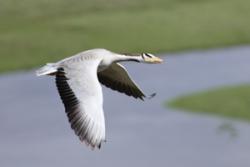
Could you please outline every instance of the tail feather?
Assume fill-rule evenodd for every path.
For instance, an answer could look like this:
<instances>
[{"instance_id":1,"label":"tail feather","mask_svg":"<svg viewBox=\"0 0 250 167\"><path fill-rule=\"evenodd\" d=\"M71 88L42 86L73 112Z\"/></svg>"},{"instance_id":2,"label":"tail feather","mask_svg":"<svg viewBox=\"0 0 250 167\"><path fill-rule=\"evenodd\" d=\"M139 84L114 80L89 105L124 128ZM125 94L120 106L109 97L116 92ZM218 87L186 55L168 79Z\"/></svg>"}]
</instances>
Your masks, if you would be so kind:
<instances>
[{"instance_id":1,"label":"tail feather","mask_svg":"<svg viewBox=\"0 0 250 167\"><path fill-rule=\"evenodd\" d=\"M42 67L36 71L36 75L38 76L49 75L54 73L57 72L57 68L56 64L52 63L48 63L48 64Z\"/></svg>"}]
</instances>

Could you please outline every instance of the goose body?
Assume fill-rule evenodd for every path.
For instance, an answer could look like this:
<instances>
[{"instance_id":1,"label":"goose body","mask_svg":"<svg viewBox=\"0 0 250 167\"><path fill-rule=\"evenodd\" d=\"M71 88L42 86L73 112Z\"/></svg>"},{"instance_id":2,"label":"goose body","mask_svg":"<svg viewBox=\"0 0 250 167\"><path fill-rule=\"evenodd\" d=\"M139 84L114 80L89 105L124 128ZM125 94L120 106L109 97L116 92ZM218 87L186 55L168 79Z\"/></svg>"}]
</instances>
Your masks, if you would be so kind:
<instances>
[{"instance_id":1,"label":"goose body","mask_svg":"<svg viewBox=\"0 0 250 167\"><path fill-rule=\"evenodd\" d=\"M103 141L105 141L105 122L103 110L103 99L101 83L106 86L112 89L133 97L138 98L143 100L145 96L133 80L129 76L126 70L119 62L126 61L131 61L149 63L160 63L162 60L150 54L144 53L140 55L119 54L103 49L92 49L77 54L71 57L67 58L55 63L50 63L41 68L37 72L37 76L41 76L46 75L55 76L57 89L64 105L67 116L72 128L81 141L94 148L96 147L100 148Z\"/></svg>"}]
</instances>

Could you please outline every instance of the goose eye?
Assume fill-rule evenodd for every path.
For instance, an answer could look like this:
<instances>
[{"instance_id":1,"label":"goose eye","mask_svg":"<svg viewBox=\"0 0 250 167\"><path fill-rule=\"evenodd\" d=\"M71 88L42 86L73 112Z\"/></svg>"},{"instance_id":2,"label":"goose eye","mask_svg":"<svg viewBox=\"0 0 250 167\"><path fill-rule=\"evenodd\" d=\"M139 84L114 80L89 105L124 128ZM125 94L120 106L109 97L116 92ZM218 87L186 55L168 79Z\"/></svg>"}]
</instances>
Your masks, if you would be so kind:
<instances>
[{"instance_id":1,"label":"goose eye","mask_svg":"<svg viewBox=\"0 0 250 167\"><path fill-rule=\"evenodd\" d=\"M148 58L152 58L152 56L150 54L146 53L145 52L145 56L150 57Z\"/></svg>"},{"instance_id":2,"label":"goose eye","mask_svg":"<svg viewBox=\"0 0 250 167\"><path fill-rule=\"evenodd\" d=\"M148 58L152 58L154 57L150 54L146 53L142 53L141 55L143 59Z\"/></svg>"}]
</instances>

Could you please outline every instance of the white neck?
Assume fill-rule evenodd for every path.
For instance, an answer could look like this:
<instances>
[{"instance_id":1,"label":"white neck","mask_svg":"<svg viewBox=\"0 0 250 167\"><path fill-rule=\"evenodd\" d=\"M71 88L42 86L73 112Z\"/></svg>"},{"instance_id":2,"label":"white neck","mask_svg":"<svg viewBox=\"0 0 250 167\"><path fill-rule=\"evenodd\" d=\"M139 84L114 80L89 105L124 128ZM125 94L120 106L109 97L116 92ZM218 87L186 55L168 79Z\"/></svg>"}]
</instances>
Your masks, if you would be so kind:
<instances>
[{"instance_id":1,"label":"white neck","mask_svg":"<svg viewBox=\"0 0 250 167\"><path fill-rule=\"evenodd\" d=\"M115 62L130 61L140 62L144 62L144 58L143 60L142 56L138 55L140 56L132 56L128 55L116 54L116 56L115 56L113 61Z\"/></svg>"}]
</instances>

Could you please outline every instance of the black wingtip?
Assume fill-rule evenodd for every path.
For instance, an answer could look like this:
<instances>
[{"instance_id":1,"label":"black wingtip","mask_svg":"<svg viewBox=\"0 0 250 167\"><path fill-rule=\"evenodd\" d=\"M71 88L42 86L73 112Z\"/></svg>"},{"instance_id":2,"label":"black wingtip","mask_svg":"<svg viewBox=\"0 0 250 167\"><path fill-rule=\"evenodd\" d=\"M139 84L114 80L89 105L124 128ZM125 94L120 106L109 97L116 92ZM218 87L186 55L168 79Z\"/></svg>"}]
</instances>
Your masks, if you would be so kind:
<instances>
[{"instance_id":1,"label":"black wingtip","mask_svg":"<svg viewBox=\"0 0 250 167\"><path fill-rule=\"evenodd\" d=\"M156 93L153 93L145 98L150 99L151 99L155 97L156 95Z\"/></svg>"}]
</instances>

